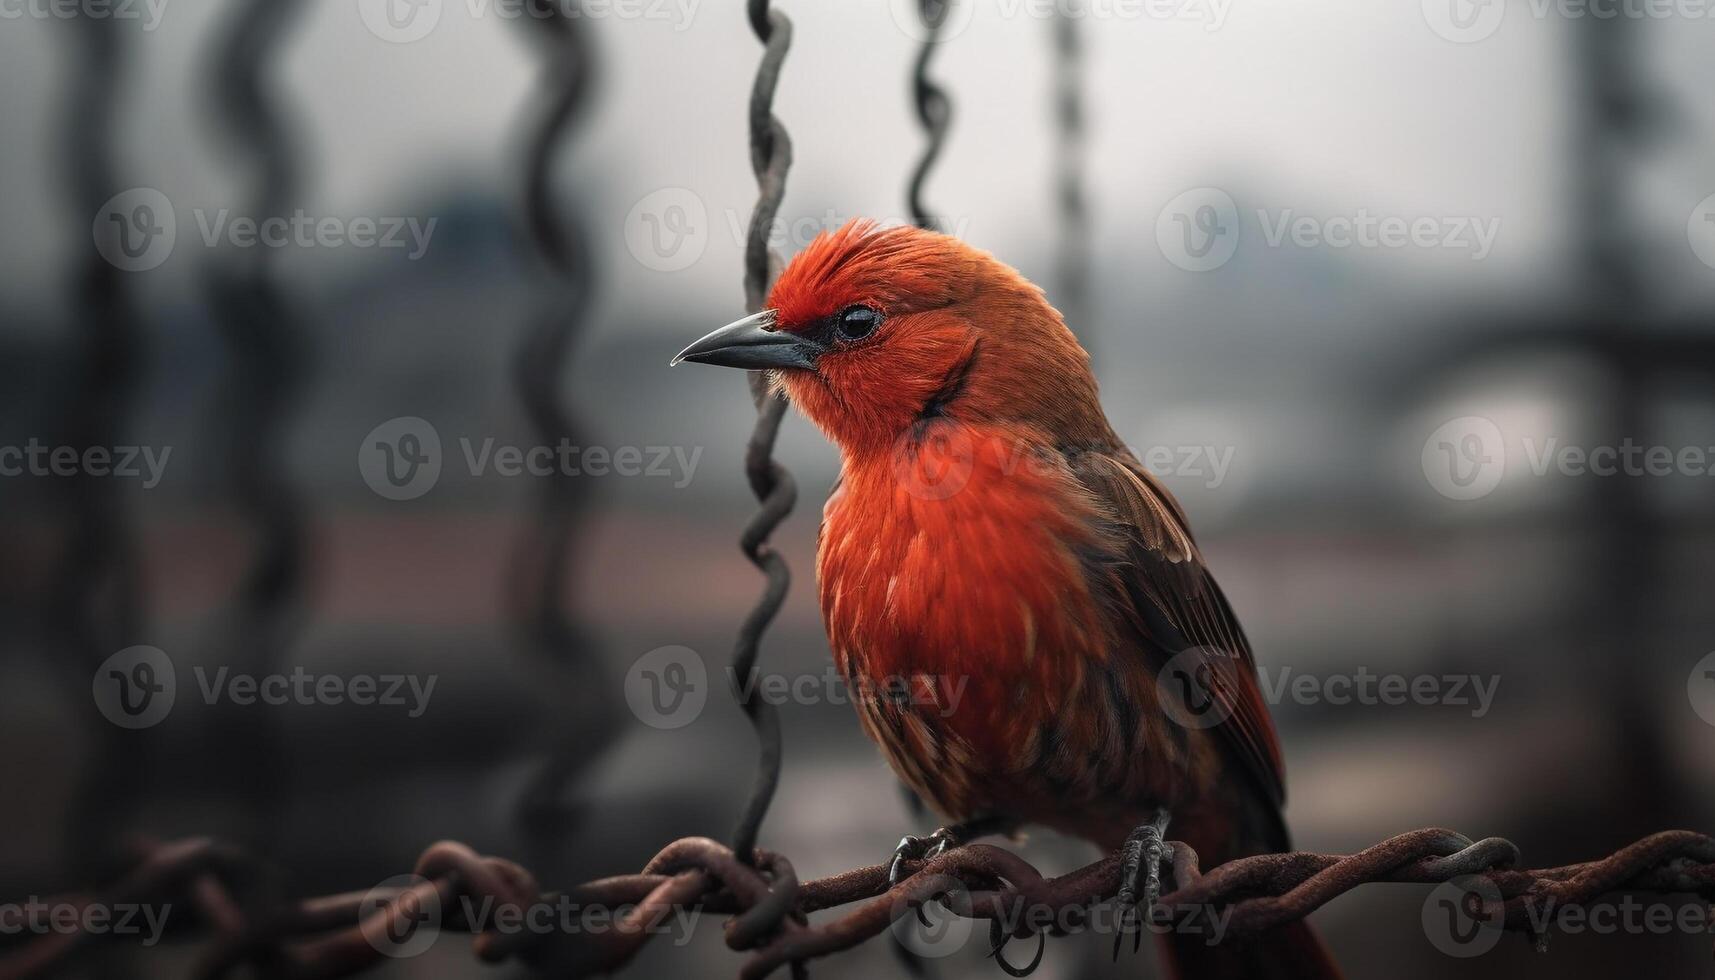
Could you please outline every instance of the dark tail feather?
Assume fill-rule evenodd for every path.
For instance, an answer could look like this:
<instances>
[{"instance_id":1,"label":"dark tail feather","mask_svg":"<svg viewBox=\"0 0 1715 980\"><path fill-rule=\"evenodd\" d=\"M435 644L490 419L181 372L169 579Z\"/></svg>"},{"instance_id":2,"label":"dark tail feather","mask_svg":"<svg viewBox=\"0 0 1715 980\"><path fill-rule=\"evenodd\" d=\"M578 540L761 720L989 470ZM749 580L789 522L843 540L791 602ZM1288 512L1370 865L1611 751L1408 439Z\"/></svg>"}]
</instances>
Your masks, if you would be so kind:
<instances>
[{"instance_id":1,"label":"dark tail feather","mask_svg":"<svg viewBox=\"0 0 1715 980\"><path fill-rule=\"evenodd\" d=\"M1248 941L1227 941L1211 946L1205 936L1178 934L1168 937L1162 947L1169 974L1179 980L1340 980L1341 974L1332 957L1313 929L1305 922L1294 922L1279 927Z\"/></svg>"}]
</instances>

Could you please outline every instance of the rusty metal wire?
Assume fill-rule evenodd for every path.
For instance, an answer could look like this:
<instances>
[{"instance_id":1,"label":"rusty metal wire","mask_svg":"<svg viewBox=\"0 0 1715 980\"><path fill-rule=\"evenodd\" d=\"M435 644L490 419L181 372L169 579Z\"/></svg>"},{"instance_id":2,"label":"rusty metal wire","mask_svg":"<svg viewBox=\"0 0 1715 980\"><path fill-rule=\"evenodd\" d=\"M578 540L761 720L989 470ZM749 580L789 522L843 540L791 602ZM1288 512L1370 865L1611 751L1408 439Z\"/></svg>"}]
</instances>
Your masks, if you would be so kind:
<instances>
[{"instance_id":1,"label":"rusty metal wire","mask_svg":"<svg viewBox=\"0 0 1715 980\"><path fill-rule=\"evenodd\" d=\"M786 407L784 394L770 390L764 373L752 371L748 380L758 416L745 455L746 478L760 507L741 536L742 551L767 577L763 594L741 624L731 663L739 701L759 738L759 761L755 785L733 836L733 850L745 863L752 860L761 826L778 785L782 761L782 741L777 708L758 696L754 678L762 635L783 604L790 585L790 569L782 556L767 543L771 533L787 518L798 495L793 477L772 455ZM748 310L760 311L782 262L767 242L768 231L781 206L792 155L790 136L772 108L782 66L791 42L792 22L766 0L749 0L747 12L753 32L765 48L750 94L748 117L751 163L760 192L749 225L745 257L744 285Z\"/></svg>"},{"instance_id":2,"label":"rusty metal wire","mask_svg":"<svg viewBox=\"0 0 1715 980\"><path fill-rule=\"evenodd\" d=\"M300 495L286 468L289 419L305 384L311 357L296 329L297 313L274 273L279 250L233 247L221 251L207 283L211 304L230 358L216 412L229 492L254 536L255 549L213 644L247 658L244 670L261 675L275 670L301 627L305 597L307 521ZM227 145L251 183L244 208L258 222L289 217L299 180L295 140L272 89L274 61L303 5L301 0L246 0L222 23L212 69L213 114ZM286 760L276 725L228 714L218 720L220 736L212 740L225 758L244 761L221 767L240 784L260 839L268 833L260 828L279 815Z\"/></svg>"},{"instance_id":3,"label":"rusty metal wire","mask_svg":"<svg viewBox=\"0 0 1715 980\"><path fill-rule=\"evenodd\" d=\"M116 482L86 474L68 480L63 498L64 559L52 574L46 613L50 632L65 648L51 665L71 704L90 711L89 678L103 659L123 646L143 642L145 600L135 531ZM143 324L125 274L92 247L84 253L68 286L76 322L70 361L75 367L64 394L63 441L79 450L120 443L138 382ZM124 22L83 11L71 26L80 56L66 100L61 148L69 202L76 215L75 227L88 227L109 198L124 188L117 161L117 120L129 62ZM123 804L140 791L145 775L140 759L144 745L113 726L97 724L93 759L81 775L71 812L69 840L80 841L111 839L115 802ZM87 869L98 856L79 849L73 863ZM98 233L114 233L108 224L96 223Z\"/></svg>"},{"instance_id":4,"label":"rusty metal wire","mask_svg":"<svg viewBox=\"0 0 1715 980\"><path fill-rule=\"evenodd\" d=\"M523 168L520 216L527 247L538 260L537 303L513 361L513 377L539 444L580 443L578 424L560 398L561 377L590 307L594 278L585 225L575 208L556 207L552 184L553 165L589 101L595 55L578 11L554 0L531 0L531 15L519 21L543 45L545 63ZM515 547L510 595L516 597L515 615L528 646L538 655L569 721L520 799L520 815L543 842L560 837L573 810L563 798L568 783L599 756L591 744L613 730L610 701L593 693L607 689L598 660L577 654L591 646L587 631L569 617L564 602L569 571L571 535L590 504L587 482L561 472L542 482L535 522L520 535Z\"/></svg>"},{"instance_id":5,"label":"rusty metal wire","mask_svg":"<svg viewBox=\"0 0 1715 980\"><path fill-rule=\"evenodd\" d=\"M928 77L928 68L941 39L940 34L948 19L954 0L920 0L920 13L925 33L913 70L912 93L919 122L927 137L926 145L914 169L908 185L908 204L915 224L923 228L941 229L941 223L924 201L924 188L928 177L942 151L951 118L951 101L946 91Z\"/></svg>"},{"instance_id":6,"label":"rusty metal wire","mask_svg":"<svg viewBox=\"0 0 1715 980\"><path fill-rule=\"evenodd\" d=\"M620 912L609 930L478 931L465 915L442 915L436 928L473 933L473 953L487 963L514 959L545 975L582 977L614 972L631 960L675 908L730 916L724 928L728 948L751 954L738 973L743 980L761 980L782 966L841 952L882 934L902 915L949 892L949 881L969 890L958 914L992 923L991 941L1025 938L1030 909L1051 910L1056 933L1077 931L1120 890L1121 860L1117 853L1053 879L1005 849L975 843L909 866L910 876L890 890L885 863L801 884L785 858L760 850L748 864L723 844L704 838L686 838L669 844L638 874L596 880L562 893L542 892L531 873L511 861L479 855L461 843L441 842L428 848L415 865L419 883L382 894L353 892L252 911L235 897L255 864L233 848L202 839L147 845L132 870L104 892L50 899L78 905L182 901L196 907L204 933L213 936L196 975L212 979L250 962L274 978L346 977L384 961L382 930L410 931L407 911L432 892L445 910L461 898L497 901L522 909L559 902ZM1540 870L1518 870L1519 849L1504 838L1474 840L1449 830L1431 828L1405 833L1348 856L1302 852L1245 857L1204 872L1190 846L1174 841L1169 851L1173 888L1155 907L1161 918L1215 908L1229 915L1225 941L1240 941L1307 916L1334 898L1369 884L1481 880L1493 887L1480 916L1498 927L1531 934L1543 920L1542 910L1585 906L1609 894L1625 891L1715 899L1715 838L1687 831L1656 833L1599 860ZM42 936L0 958L0 980L23 980L63 966L100 937L78 934ZM805 924L808 913L850 905L857 907L816 927Z\"/></svg>"},{"instance_id":7,"label":"rusty metal wire","mask_svg":"<svg viewBox=\"0 0 1715 980\"><path fill-rule=\"evenodd\" d=\"M1055 304L1087 350L1091 350L1093 330L1089 320L1089 214L1084 184L1086 119L1082 82L1084 54L1079 17L1063 7L1058 10L1052 26L1055 57L1054 122L1055 199L1059 231Z\"/></svg>"}]
</instances>

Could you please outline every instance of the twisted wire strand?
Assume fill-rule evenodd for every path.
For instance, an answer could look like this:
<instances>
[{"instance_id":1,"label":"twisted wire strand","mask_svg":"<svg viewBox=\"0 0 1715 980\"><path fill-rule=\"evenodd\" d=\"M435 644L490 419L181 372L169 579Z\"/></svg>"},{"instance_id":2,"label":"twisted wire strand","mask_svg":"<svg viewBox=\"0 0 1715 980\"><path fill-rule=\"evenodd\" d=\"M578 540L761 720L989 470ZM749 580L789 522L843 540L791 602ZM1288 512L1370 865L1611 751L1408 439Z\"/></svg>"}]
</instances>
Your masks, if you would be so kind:
<instances>
[{"instance_id":1,"label":"twisted wire strand","mask_svg":"<svg viewBox=\"0 0 1715 980\"><path fill-rule=\"evenodd\" d=\"M49 635L62 637L66 652L52 665L72 703L88 710L91 675L108 655L143 639L145 598L138 566L136 538L117 482L81 473L65 483L66 553L48 594ZM75 371L64 402L64 442L78 450L118 444L139 375L141 320L123 272L91 247L81 258L69 285L76 322ZM89 227L108 199L121 189L114 146L127 50L122 20L94 16L85 9L71 25L81 58L67 95L61 146L69 179L67 189L79 229ZM70 809L71 841L101 840L110 836L106 823L141 789L140 739L98 720L91 762L83 770ZM94 856L83 852L77 862L89 866Z\"/></svg>"},{"instance_id":2,"label":"twisted wire strand","mask_svg":"<svg viewBox=\"0 0 1715 980\"><path fill-rule=\"evenodd\" d=\"M786 405L784 394L770 389L764 372L752 372L748 379L758 415L744 457L747 480L760 506L740 538L744 555L767 576L764 591L741 625L731 660L740 703L759 739L759 761L754 786L733 836L733 851L743 863L753 863L760 829L778 785L782 761L782 741L777 708L758 696L754 679L762 636L783 604L790 585L790 569L782 556L768 544L770 535L787 518L797 499L796 483L789 472L772 457ZM765 47L750 96L748 118L752 168L760 190L749 226L745 255L744 284L747 306L753 312L761 310L772 282L780 269L780 257L771 250L766 237L783 199L792 152L789 134L771 109L782 66L791 42L791 21L766 0L749 0L747 11L752 30Z\"/></svg>"},{"instance_id":3,"label":"twisted wire strand","mask_svg":"<svg viewBox=\"0 0 1715 980\"><path fill-rule=\"evenodd\" d=\"M1086 160L1086 118L1083 89L1084 51L1079 18L1062 6L1053 21L1055 64L1054 117L1055 127L1055 200L1060 237L1056 275L1058 305L1068 326L1077 334L1085 349L1091 351L1093 331L1089 318L1089 213L1084 183Z\"/></svg>"},{"instance_id":4,"label":"twisted wire strand","mask_svg":"<svg viewBox=\"0 0 1715 980\"><path fill-rule=\"evenodd\" d=\"M585 223L575 209L556 208L552 185L553 163L587 107L595 68L594 52L577 9L560 0L531 0L531 15L521 21L543 44L546 58L535 121L526 146L520 207L524 236L540 267L540 296L513 361L513 377L529 421L540 444L579 443L580 427L560 398L560 380L590 309L594 279ZM510 595L518 598L514 614L527 643L553 675L553 684L576 728L562 735L520 798L520 815L527 826L549 833L562 831L570 811L562 798L566 785L596 758L590 738L603 740L612 729L612 703L594 693L605 690L598 661L577 654L589 645L588 632L571 618L563 603L571 567L570 538L591 503L585 483L558 472L542 483L534 522L515 544Z\"/></svg>"},{"instance_id":5,"label":"twisted wire strand","mask_svg":"<svg viewBox=\"0 0 1715 980\"><path fill-rule=\"evenodd\" d=\"M376 936L409 934L414 903L399 898L436 896L443 912L434 929L471 933L473 954L487 963L517 960L543 976L582 977L609 974L628 964L678 909L726 915L726 944L750 955L738 974L745 980L760 980L787 963L801 977L803 961L851 949L887 931L893 922L954 889L966 890L954 913L993 924L991 939L998 951L1010 940L1028 938L1029 922L1052 921L1048 934L1063 935L1090 928L1093 910L1119 893L1123 860L1117 853L1053 879L1003 848L974 843L908 866L911 875L890 889L886 863L801 883L787 860L763 850L750 863L716 840L688 837L667 845L638 874L600 879L560 892L544 892L526 868L446 840L425 849L414 870L422 880L407 888L304 899L273 908L247 908L235 898L258 865L242 851L207 839L152 843L139 850L135 868L104 891L52 897L46 904L109 905L184 900L198 910L198 923L210 939L194 976L214 979L252 961L293 979L349 976L389 961ZM1586 906L1610 894L1640 892L1715 900L1715 838L1683 830L1653 834L1598 860L1538 870L1518 870L1519 848L1501 837L1476 840L1446 829L1427 828L1400 835L1348 856L1303 852L1249 856L1203 872L1194 849L1177 840L1167 849L1173 887L1153 907L1158 926L1217 910L1229 916L1224 941L1241 940L1307 916L1335 897L1375 883L1434 884L1459 881L1487 883L1479 916L1490 927L1534 934L1557 910ZM464 916L462 900L503 903L527 911L542 906L599 907L619 913L613 929L508 930ZM77 955L113 935L77 933L46 935L0 953L0 980L21 980L62 969ZM855 906L815 927L804 924L809 912Z\"/></svg>"},{"instance_id":6,"label":"twisted wire strand","mask_svg":"<svg viewBox=\"0 0 1715 980\"><path fill-rule=\"evenodd\" d=\"M209 297L232 363L216 409L230 494L255 535L254 551L215 641L224 655L248 658L247 672L272 673L296 637L304 617L308 525L300 495L289 474L286 459L291 415L304 389L310 356L296 330L297 312L276 278L277 249L231 247L219 254L208 280ZM296 142L271 85L276 56L303 6L302 0L242 0L220 29L212 68L213 114L221 134L252 182L246 207L256 221L287 218L299 185ZM276 723L247 715L242 721L228 711L214 747L238 761L227 767L241 782L254 819L264 824L278 814L271 802L283 795L284 751Z\"/></svg>"},{"instance_id":7,"label":"twisted wire strand","mask_svg":"<svg viewBox=\"0 0 1715 980\"><path fill-rule=\"evenodd\" d=\"M942 151L952 112L950 96L928 76L929 65L940 42L940 35L955 0L920 0L920 14L926 33L913 67L912 92L918 120L927 137L927 142L911 176L908 187L908 203L914 223L923 228L940 230L942 225L924 201L924 186Z\"/></svg>"}]
</instances>

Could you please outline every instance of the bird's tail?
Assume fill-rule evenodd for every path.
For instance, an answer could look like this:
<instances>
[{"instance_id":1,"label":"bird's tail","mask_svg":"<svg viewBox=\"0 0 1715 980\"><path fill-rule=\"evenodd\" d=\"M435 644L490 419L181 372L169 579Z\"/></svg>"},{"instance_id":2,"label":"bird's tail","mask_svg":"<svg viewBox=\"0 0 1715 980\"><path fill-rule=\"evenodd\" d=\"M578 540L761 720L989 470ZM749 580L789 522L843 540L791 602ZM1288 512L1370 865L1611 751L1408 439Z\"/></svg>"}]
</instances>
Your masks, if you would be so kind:
<instances>
[{"instance_id":1,"label":"bird's tail","mask_svg":"<svg viewBox=\"0 0 1715 980\"><path fill-rule=\"evenodd\" d=\"M1229 940L1211 944L1208 936L1175 934L1163 938L1162 949L1169 974L1179 980L1340 980L1341 974L1331 955L1315 932L1307 923L1300 921L1283 925L1249 940Z\"/></svg>"}]
</instances>

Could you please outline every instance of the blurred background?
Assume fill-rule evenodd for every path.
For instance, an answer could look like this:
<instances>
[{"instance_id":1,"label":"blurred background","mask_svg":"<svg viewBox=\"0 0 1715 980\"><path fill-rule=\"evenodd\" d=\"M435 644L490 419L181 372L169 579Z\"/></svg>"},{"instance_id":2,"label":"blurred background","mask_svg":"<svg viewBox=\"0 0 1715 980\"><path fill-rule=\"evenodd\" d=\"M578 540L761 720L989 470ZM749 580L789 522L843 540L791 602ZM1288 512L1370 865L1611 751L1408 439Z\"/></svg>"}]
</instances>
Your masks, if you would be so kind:
<instances>
[{"instance_id":1,"label":"blurred background","mask_svg":"<svg viewBox=\"0 0 1715 980\"><path fill-rule=\"evenodd\" d=\"M0 712L0 899L56 893L111 877L131 834L238 841L277 867L294 896L369 888L445 837L524 862L549 886L635 871L673 837L729 834L750 786L757 744L725 681L734 632L763 583L736 543L754 508L742 471L753 403L736 373L666 364L687 341L743 314L742 247L754 200L745 111L761 48L732 0L590 3L543 22L533 0L168 0L57 4L0 2ZM1288 759L1288 820L1299 848L1344 853L1423 825L1514 839L1534 868L1594 858L1655 830L1712 826L1715 729L1715 477L1715 21L1703 3L1568 6L1517 0L1180 0L1147 4L962 0L948 11L928 71L952 99L951 126L923 193L942 225L1041 283L1093 353L1110 419L1182 501L1271 681L1309 676L1312 695L1271 697ZM905 185L925 146L910 86L924 31L914 2L781 2L796 25L775 105L795 152L773 245L786 256L852 216L909 222ZM802 488L798 509L774 537L797 579L763 646L762 669L798 689L782 706L786 770L761 839L811 878L883 860L903 833L929 830L831 689L813 585L814 530L838 457L804 420L789 416L777 454ZM1516 936L1475 960L1449 958L1425 934L1422 887L1371 886L1314 917L1352 977L1608 976L1646 962L1659 977L1707 971L1710 934L1557 935L1542 954ZM214 680L299 673L355 693L360 678L405 678L401 703L246 703ZM739 960L709 928L644 950L632 975L733 976ZM1148 953L1109 964L1107 935L1052 941L1040 977L1132 976L1155 969ZM188 939L81 962L91 976L174 977L195 960ZM1427 679L1439 696L1339 704L1329 680L1364 674ZM377 975L485 975L458 936ZM815 966L818 976L894 975L903 969L887 937ZM1046 872L1093 859L1086 846L1038 832L1022 848ZM981 940L928 966L938 976L998 976ZM645 694L670 666L703 681L684 711ZM537 475L506 463L564 443L575 466ZM114 705L115 675L177 697Z\"/></svg>"}]
</instances>

